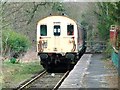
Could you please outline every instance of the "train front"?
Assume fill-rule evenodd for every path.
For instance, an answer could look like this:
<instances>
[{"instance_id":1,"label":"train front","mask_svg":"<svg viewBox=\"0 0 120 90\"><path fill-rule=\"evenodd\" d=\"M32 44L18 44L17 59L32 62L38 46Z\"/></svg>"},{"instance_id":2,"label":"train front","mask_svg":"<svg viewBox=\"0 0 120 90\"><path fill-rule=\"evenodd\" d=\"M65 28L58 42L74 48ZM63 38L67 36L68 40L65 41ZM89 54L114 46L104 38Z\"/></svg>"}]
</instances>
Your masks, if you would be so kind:
<instances>
[{"instance_id":1,"label":"train front","mask_svg":"<svg viewBox=\"0 0 120 90\"><path fill-rule=\"evenodd\" d=\"M37 25L37 50L38 54L40 57L40 61L44 68L48 70L53 69L59 66L60 67L65 67L70 68L70 65L74 64L78 61L79 57L79 53L82 48L83 43L82 38L82 37L78 35L81 34L80 30L76 29L78 28L76 23L71 19L67 17L63 16L49 16L39 21Z\"/></svg>"}]
</instances>

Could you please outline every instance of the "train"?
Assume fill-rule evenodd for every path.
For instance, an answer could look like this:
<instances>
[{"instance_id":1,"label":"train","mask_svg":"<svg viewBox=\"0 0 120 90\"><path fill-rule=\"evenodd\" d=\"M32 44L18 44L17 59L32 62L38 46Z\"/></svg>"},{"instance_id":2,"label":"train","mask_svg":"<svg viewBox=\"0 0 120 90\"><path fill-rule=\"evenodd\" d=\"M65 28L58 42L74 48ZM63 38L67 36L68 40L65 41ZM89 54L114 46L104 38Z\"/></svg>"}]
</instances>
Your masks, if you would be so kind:
<instances>
[{"instance_id":1,"label":"train","mask_svg":"<svg viewBox=\"0 0 120 90\"><path fill-rule=\"evenodd\" d=\"M40 58L40 63L43 67L44 68L48 71L55 69L58 67L62 68L69 69L73 68L74 66L80 58L85 52L86 49L85 44L85 33L86 33L84 28L74 20L68 17L69 16L61 15L50 15L38 21L37 26L37 51L38 55Z\"/></svg>"}]
</instances>

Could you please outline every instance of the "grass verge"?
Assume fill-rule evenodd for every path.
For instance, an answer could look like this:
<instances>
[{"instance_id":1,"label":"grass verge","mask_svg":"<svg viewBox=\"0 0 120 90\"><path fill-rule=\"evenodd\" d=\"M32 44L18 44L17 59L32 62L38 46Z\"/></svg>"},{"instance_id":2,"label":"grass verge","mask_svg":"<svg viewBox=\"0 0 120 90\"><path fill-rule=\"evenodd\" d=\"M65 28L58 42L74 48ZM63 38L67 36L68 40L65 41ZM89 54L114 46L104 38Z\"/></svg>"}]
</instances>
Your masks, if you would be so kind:
<instances>
[{"instance_id":1,"label":"grass verge","mask_svg":"<svg viewBox=\"0 0 120 90\"><path fill-rule=\"evenodd\" d=\"M1 74L2 79L0 83L2 83L2 88L13 88L14 87L23 81L30 78L32 76L38 72L44 69L42 67L39 62L40 61L33 62L23 63L13 64L9 62L11 61L4 61L2 64L2 76Z\"/></svg>"}]
</instances>

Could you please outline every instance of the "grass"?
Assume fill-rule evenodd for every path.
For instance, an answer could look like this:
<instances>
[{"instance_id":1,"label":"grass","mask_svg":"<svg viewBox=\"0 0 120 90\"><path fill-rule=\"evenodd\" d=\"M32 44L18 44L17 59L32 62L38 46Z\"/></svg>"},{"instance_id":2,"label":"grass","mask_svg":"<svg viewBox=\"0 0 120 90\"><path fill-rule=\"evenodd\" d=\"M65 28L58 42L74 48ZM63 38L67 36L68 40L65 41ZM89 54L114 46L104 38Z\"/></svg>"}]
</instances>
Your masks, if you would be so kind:
<instances>
[{"instance_id":1,"label":"grass","mask_svg":"<svg viewBox=\"0 0 120 90\"><path fill-rule=\"evenodd\" d=\"M0 83L2 83L2 89L3 88L11 88L16 86L14 85L17 85L23 81L30 78L32 76L38 72L44 69L42 67L39 62L40 61L36 62L38 61L34 62L24 63L13 64L9 62L11 61L4 61L2 64L2 76L1 76L3 80L4 81L0 80L3 82L1 82Z\"/></svg>"}]
</instances>

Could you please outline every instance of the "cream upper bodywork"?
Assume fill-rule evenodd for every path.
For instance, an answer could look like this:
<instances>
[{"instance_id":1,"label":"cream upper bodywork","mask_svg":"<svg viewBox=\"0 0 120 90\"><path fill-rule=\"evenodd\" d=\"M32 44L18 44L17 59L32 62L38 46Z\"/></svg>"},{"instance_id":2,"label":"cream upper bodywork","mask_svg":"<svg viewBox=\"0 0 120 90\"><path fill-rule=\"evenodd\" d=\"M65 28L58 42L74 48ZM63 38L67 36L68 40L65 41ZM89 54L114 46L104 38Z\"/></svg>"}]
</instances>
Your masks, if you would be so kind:
<instances>
[{"instance_id":1,"label":"cream upper bodywork","mask_svg":"<svg viewBox=\"0 0 120 90\"><path fill-rule=\"evenodd\" d=\"M76 48L73 52L78 52L78 34L77 25L75 21L65 16L50 16L48 17L47 17L39 21L37 25L37 44L38 46L40 39L40 37L42 37L42 42L46 42L47 43L47 47L46 48L42 48L44 49L43 52L52 53L61 53L72 52L73 47L73 41L72 37L74 37L74 41L75 41ZM54 24L55 25L60 25L61 32L60 36L54 36L53 31ZM41 36L40 35L40 25L47 25L47 36ZM70 24L74 25L74 35L68 36L67 33L67 25L68 25ZM38 47L37 45L37 53L38 51L39 53ZM81 42L81 44L80 47L82 44Z\"/></svg>"}]
</instances>

